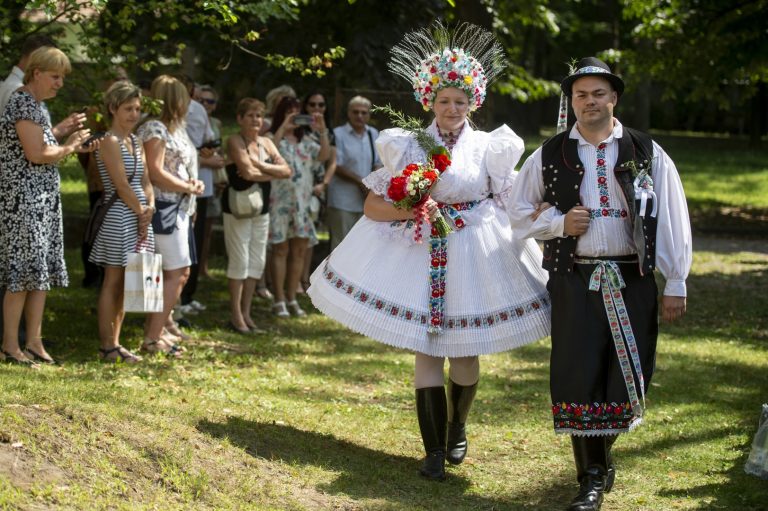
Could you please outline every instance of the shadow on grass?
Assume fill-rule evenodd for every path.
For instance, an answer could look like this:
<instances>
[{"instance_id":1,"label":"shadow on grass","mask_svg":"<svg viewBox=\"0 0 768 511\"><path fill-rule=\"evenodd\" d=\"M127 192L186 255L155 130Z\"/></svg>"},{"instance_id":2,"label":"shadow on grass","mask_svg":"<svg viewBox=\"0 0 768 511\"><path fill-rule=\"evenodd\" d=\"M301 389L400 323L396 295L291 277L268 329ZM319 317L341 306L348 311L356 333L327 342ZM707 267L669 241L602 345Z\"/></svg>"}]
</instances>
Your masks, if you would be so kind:
<instances>
[{"instance_id":1,"label":"shadow on grass","mask_svg":"<svg viewBox=\"0 0 768 511\"><path fill-rule=\"evenodd\" d=\"M447 481L440 483L427 481L416 475L420 460L375 450L328 435L298 429L288 425L257 422L229 416L225 422L200 421L196 427L201 432L215 438L227 439L230 443L243 449L252 456L267 460L278 460L300 471L302 467L320 467L338 474L332 482L318 485L316 489L333 495L348 496L354 499L384 501L399 508L414 509L520 510L553 510L552 501L541 502L542 498L564 501L573 487L565 478L552 482L549 488L531 488L524 493L500 498L487 497L469 492L471 483L467 477L460 474L461 468L449 468ZM388 507L373 504L374 509Z\"/></svg>"}]
</instances>

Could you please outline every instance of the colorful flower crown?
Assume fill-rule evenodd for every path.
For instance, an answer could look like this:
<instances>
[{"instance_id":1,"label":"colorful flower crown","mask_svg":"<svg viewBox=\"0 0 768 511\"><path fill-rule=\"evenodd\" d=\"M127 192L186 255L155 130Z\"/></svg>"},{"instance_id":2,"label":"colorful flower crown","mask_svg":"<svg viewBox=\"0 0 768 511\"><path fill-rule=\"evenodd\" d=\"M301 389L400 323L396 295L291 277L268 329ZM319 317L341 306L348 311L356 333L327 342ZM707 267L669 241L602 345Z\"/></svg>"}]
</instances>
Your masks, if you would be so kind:
<instances>
[{"instance_id":1,"label":"colorful flower crown","mask_svg":"<svg viewBox=\"0 0 768 511\"><path fill-rule=\"evenodd\" d=\"M443 88L454 87L464 91L470 99L470 111L477 110L484 101L489 83L502 71L505 66L503 49L492 34L479 26L463 22L451 31L439 22L435 22L432 26L409 33L391 51L392 56L388 66L392 72L406 79L413 86L415 98L426 111L432 108L437 92Z\"/></svg>"},{"instance_id":2,"label":"colorful flower crown","mask_svg":"<svg viewBox=\"0 0 768 511\"><path fill-rule=\"evenodd\" d=\"M486 96L487 80L482 66L474 57L467 55L463 49L459 48L450 49L446 47L441 54L435 54L422 61L420 68L415 75L413 82L414 94L416 100L427 110L431 109L438 90L449 87L454 87L464 91L470 100L470 111L474 111L481 106Z\"/></svg>"}]
</instances>

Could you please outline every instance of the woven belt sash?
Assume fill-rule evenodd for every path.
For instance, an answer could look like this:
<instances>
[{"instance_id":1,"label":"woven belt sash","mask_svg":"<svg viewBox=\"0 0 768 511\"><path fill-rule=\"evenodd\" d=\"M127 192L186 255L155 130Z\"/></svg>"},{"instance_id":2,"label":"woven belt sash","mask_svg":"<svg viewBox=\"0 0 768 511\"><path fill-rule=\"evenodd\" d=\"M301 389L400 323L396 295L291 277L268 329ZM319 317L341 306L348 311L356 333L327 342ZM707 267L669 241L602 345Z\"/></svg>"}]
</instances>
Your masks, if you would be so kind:
<instances>
[{"instance_id":1,"label":"woven belt sash","mask_svg":"<svg viewBox=\"0 0 768 511\"><path fill-rule=\"evenodd\" d=\"M433 226L430 237L430 260L429 279L430 283L429 314L429 321L428 332L434 334L441 334L444 320L444 308L445 282L447 267L447 236L442 238ZM481 200L450 204L438 203L442 215L451 221L454 230L460 230L466 225L460 213L462 211L469 211L482 202Z\"/></svg>"},{"instance_id":2,"label":"woven belt sash","mask_svg":"<svg viewBox=\"0 0 768 511\"><path fill-rule=\"evenodd\" d=\"M596 292L602 292L603 301L616 351L633 411L637 418L642 417L645 404L644 381L637 345L621 290L626 286L620 271L618 264L636 264L636 259L615 261L611 260L587 259L577 257L574 261L578 264L592 264L596 266L590 278L589 290ZM639 381L640 393L640 400L638 396L637 388L630 363L630 357Z\"/></svg>"}]
</instances>

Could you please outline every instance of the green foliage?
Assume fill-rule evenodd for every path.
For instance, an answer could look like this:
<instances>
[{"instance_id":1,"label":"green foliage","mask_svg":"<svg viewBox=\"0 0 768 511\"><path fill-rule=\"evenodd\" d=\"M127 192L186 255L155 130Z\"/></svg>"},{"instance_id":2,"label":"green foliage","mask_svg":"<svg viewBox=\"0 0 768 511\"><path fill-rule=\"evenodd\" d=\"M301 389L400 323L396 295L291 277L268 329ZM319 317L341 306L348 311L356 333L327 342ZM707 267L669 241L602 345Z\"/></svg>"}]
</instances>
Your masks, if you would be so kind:
<instances>
[{"instance_id":1,"label":"green foliage","mask_svg":"<svg viewBox=\"0 0 768 511\"><path fill-rule=\"evenodd\" d=\"M371 109L373 113L385 113L390 119L392 125L412 134L418 144L428 155L437 154L445 154L445 148L439 145L433 136L426 131L420 119L412 116L407 116L403 113L394 109L388 104L384 106L375 106Z\"/></svg>"},{"instance_id":2,"label":"green foliage","mask_svg":"<svg viewBox=\"0 0 768 511\"><path fill-rule=\"evenodd\" d=\"M279 20L296 22L302 2L295 0L262 0L258 1L196 0L185 2L168 2L164 0L63 0L37 0L28 2L11 2L11 6L0 7L0 15L15 22L4 28L0 40L0 50L9 64L15 60L14 51L28 34L44 30L64 31L60 22L67 20L67 30L75 30L79 34L74 43L105 75L109 75L116 62L129 69L139 68L148 71L155 69L164 58L179 63L184 49L202 39L219 46L223 52L241 51L287 70L309 75L321 76L338 60L344 57L343 48L335 47L306 56L292 56L274 55L254 49L268 23ZM45 23L33 25L23 18L28 9L40 9L49 18ZM73 52L76 47L64 43L65 51Z\"/></svg>"},{"instance_id":3,"label":"green foliage","mask_svg":"<svg viewBox=\"0 0 768 511\"><path fill-rule=\"evenodd\" d=\"M654 80L664 85L665 96L691 102L714 101L722 108L749 98L756 92L758 84L768 82L768 41L765 30L765 21L768 17L768 1L724 2L716 0L668 0L662 3L651 0L624 0L623 5L624 19L633 25L632 34L636 42L622 52L622 58L629 66L634 76L650 76ZM740 94L733 94L736 88Z\"/></svg>"}]
</instances>

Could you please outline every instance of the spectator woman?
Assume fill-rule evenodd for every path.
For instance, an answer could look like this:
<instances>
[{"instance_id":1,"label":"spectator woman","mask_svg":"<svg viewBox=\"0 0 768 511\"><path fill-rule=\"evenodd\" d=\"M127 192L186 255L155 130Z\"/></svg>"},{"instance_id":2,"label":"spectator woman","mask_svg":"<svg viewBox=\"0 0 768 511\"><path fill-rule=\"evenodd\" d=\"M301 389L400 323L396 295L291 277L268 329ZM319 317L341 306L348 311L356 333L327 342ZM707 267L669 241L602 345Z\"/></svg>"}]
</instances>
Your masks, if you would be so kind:
<instances>
[{"instance_id":1,"label":"spectator woman","mask_svg":"<svg viewBox=\"0 0 768 511\"><path fill-rule=\"evenodd\" d=\"M156 251L162 255L164 287L164 311L157 313L149 314L145 326L145 338L142 349L151 353L159 352L174 357L181 356L181 348L171 340L161 338L164 325L188 277L193 254L190 248L190 215L194 213L196 196L202 194L204 187L203 182L193 178L197 161L197 152L184 127L184 121L190 101L190 97L185 86L177 79L167 75L160 75L152 82L151 94L154 99L162 101L162 109L159 119L149 120L138 129L138 136L143 141L149 177L153 187L156 210L152 220Z\"/></svg>"},{"instance_id":2,"label":"spectator woman","mask_svg":"<svg viewBox=\"0 0 768 511\"><path fill-rule=\"evenodd\" d=\"M336 151L334 145L333 132L329 131L331 150L331 155L327 161L317 163L314 168L313 187L311 201L314 206L310 208L316 229L323 220L321 216L327 188L336 170ZM321 92L315 91L306 96L302 104L302 112L311 115L318 114L322 115L326 126L330 126L330 117L325 96ZM316 237L309 243L305 254L304 267L301 280L301 288L305 291L310 285L309 280L314 249L318 242ZM311 138L320 144L320 134L314 125L305 129Z\"/></svg>"},{"instance_id":3,"label":"spectator woman","mask_svg":"<svg viewBox=\"0 0 768 511\"><path fill-rule=\"evenodd\" d=\"M266 251L270 223L268 209L269 186L261 186L265 207L258 215L250 218L236 218L232 213L228 200L228 193L224 195L223 216L226 250L229 258L227 272L231 305L230 328L240 333L259 332L251 316L251 307L257 282L261 277L265 267ZM291 176L291 170L270 139L259 135L264 120L265 104L255 99L243 98L237 106L237 122L240 127L240 132L227 140L227 154L234 163L237 170L229 176L230 186L243 189L255 182L269 185L271 180L285 179Z\"/></svg>"},{"instance_id":4,"label":"spectator woman","mask_svg":"<svg viewBox=\"0 0 768 511\"><path fill-rule=\"evenodd\" d=\"M132 133L141 116L141 93L138 87L127 81L120 81L113 84L105 93L104 100L107 114L111 121L111 125L96 154L96 161L106 197L117 194L117 199L107 212L101 227L94 241L89 260L104 268L104 277L98 301L98 320L100 344L100 356L104 361L135 363L141 361L140 357L120 345L119 340L121 328L125 314L123 308L124 277L128 254L139 249L150 252L154 251L154 236L150 222L155 209L153 192L145 167L144 155L137 137Z\"/></svg>"},{"instance_id":5,"label":"spectator woman","mask_svg":"<svg viewBox=\"0 0 768 511\"><path fill-rule=\"evenodd\" d=\"M38 367L37 362L48 364L56 363L43 347L41 331L46 295L50 287L66 287L68 283L63 246L63 232L60 193L60 179L56 163L71 153L93 151L99 143L82 147L90 132L83 128L69 136L63 145L58 144L41 102L56 96L71 68L70 62L64 53L52 47L42 47L31 53L25 69L22 87L13 92L0 120L0 225L4 226L0 231L0 287L4 288L3 315L4 319L2 353L6 362ZM23 311L26 325L26 350L20 350L18 332Z\"/></svg>"},{"instance_id":6,"label":"spectator woman","mask_svg":"<svg viewBox=\"0 0 768 511\"><path fill-rule=\"evenodd\" d=\"M300 103L296 98L286 97L278 104L270 131L274 143L292 171L290 180L274 181L270 196L270 243L272 247L272 274L275 299L272 312L279 317L306 315L296 300L296 293L304 267L304 257L309 241L316 237L314 224L310 215L309 204L313 188L313 170L316 164L328 160L332 152L329 140L329 133L322 115L318 113L313 114L311 127L319 133L319 143L306 134L304 127L294 123L294 119L300 110Z\"/></svg>"}]
</instances>

